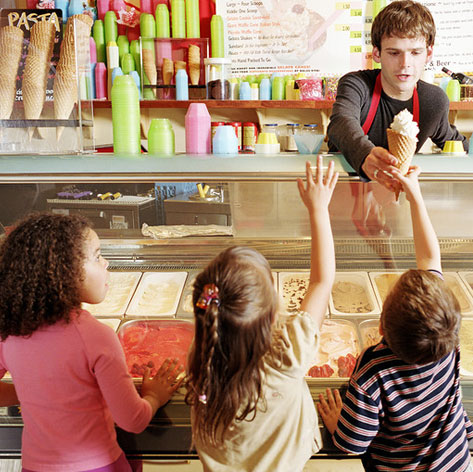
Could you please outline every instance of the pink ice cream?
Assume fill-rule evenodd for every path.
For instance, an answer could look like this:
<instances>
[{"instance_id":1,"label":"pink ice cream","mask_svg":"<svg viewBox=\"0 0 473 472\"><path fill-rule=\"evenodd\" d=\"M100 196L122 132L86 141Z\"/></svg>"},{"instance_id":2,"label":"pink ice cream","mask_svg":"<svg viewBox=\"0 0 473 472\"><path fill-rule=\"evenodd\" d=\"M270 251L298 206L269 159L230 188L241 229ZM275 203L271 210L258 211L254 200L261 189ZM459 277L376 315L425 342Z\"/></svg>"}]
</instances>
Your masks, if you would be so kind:
<instances>
[{"instance_id":1,"label":"pink ice cream","mask_svg":"<svg viewBox=\"0 0 473 472\"><path fill-rule=\"evenodd\" d=\"M147 366L151 368L151 375L154 376L161 365L166 358L177 358L182 365L186 366L187 362L187 354L194 335L194 327L192 323L184 321L170 320L150 320L146 321L134 321L124 325L118 332L119 339L125 353L126 361L130 374L135 377L141 377L144 372L144 367Z\"/></svg>"}]
</instances>

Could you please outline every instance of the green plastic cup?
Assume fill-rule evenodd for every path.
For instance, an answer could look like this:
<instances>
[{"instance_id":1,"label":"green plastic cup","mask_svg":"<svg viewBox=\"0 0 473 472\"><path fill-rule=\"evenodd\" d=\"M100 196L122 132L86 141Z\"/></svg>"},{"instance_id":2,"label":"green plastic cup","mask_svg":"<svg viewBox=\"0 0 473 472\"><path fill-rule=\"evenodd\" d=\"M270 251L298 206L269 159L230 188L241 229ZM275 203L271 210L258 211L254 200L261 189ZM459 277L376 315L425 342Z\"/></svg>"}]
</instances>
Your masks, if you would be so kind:
<instances>
[{"instance_id":1,"label":"green plastic cup","mask_svg":"<svg viewBox=\"0 0 473 472\"><path fill-rule=\"evenodd\" d=\"M273 80L272 87L272 100L283 100L285 97L285 93L284 78L279 76L275 76Z\"/></svg>"},{"instance_id":2,"label":"green plastic cup","mask_svg":"<svg viewBox=\"0 0 473 472\"><path fill-rule=\"evenodd\" d=\"M148 133L148 154L159 155L175 155L175 136L169 119L160 119L156 118L151 121Z\"/></svg>"},{"instance_id":3,"label":"green plastic cup","mask_svg":"<svg viewBox=\"0 0 473 472\"><path fill-rule=\"evenodd\" d=\"M186 38L185 10L185 4L184 0L171 0L171 10L172 32L172 38Z\"/></svg>"},{"instance_id":4,"label":"green plastic cup","mask_svg":"<svg viewBox=\"0 0 473 472\"><path fill-rule=\"evenodd\" d=\"M106 44L112 41L115 42L117 41L118 35L117 19L116 15L114 11L111 10L106 12L104 19L105 43Z\"/></svg>"},{"instance_id":5,"label":"green plastic cup","mask_svg":"<svg viewBox=\"0 0 473 472\"><path fill-rule=\"evenodd\" d=\"M130 75L120 75L115 78L111 91L112 113L113 143L114 153L137 154L141 153L140 111L139 98L139 93L134 80Z\"/></svg>"},{"instance_id":6,"label":"green plastic cup","mask_svg":"<svg viewBox=\"0 0 473 472\"><path fill-rule=\"evenodd\" d=\"M187 38L200 38L200 23L199 4L199 0L186 0L185 4L186 6L186 20Z\"/></svg>"},{"instance_id":7,"label":"green plastic cup","mask_svg":"<svg viewBox=\"0 0 473 472\"><path fill-rule=\"evenodd\" d=\"M106 52L105 39L104 24L102 20L95 20L93 27L93 36L96 46L97 62L101 62L106 63Z\"/></svg>"},{"instance_id":8,"label":"green plastic cup","mask_svg":"<svg viewBox=\"0 0 473 472\"><path fill-rule=\"evenodd\" d=\"M140 31L142 38L154 38L156 35L156 27L155 20L152 14L146 13L142 13L140 17Z\"/></svg>"},{"instance_id":9,"label":"green plastic cup","mask_svg":"<svg viewBox=\"0 0 473 472\"><path fill-rule=\"evenodd\" d=\"M121 68L124 74L128 74L132 71L136 70L135 62L132 54L130 53L125 53L121 59Z\"/></svg>"},{"instance_id":10,"label":"green plastic cup","mask_svg":"<svg viewBox=\"0 0 473 472\"><path fill-rule=\"evenodd\" d=\"M121 62L123 55L130 52L130 46L128 38L126 35L119 35L117 39L117 45L119 49L119 56Z\"/></svg>"},{"instance_id":11,"label":"green plastic cup","mask_svg":"<svg viewBox=\"0 0 473 472\"><path fill-rule=\"evenodd\" d=\"M155 17L156 15L156 38L170 38L170 24L169 11L167 5L163 4L158 4L156 8Z\"/></svg>"}]
</instances>

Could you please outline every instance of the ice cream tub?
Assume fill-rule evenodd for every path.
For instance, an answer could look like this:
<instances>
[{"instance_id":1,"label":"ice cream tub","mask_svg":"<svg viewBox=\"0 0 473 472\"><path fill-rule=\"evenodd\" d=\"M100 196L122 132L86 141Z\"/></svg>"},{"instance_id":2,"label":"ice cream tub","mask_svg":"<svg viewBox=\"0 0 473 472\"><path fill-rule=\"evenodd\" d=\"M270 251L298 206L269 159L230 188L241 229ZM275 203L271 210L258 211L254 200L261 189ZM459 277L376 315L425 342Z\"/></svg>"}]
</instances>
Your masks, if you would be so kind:
<instances>
[{"instance_id":1,"label":"ice cream tub","mask_svg":"<svg viewBox=\"0 0 473 472\"><path fill-rule=\"evenodd\" d=\"M360 353L360 345L358 333L354 323L346 320L325 320L321 328L320 339L318 349L314 357L312 365L307 374L308 377L317 378L349 378L355 366L357 357Z\"/></svg>"},{"instance_id":2,"label":"ice cream tub","mask_svg":"<svg viewBox=\"0 0 473 472\"><path fill-rule=\"evenodd\" d=\"M110 327L116 332L118 332L117 331L122 320L123 319L115 318L98 318L98 321Z\"/></svg>"},{"instance_id":3,"label":"ice cream tub","mask_svg":"<svg viewBox=\"0 0 473 472\"><path fill-rule=\"evenodd\" d=\"M129 373L134 377L139 378L143 376L145 366L151 369L151 376L154 376L166 358L177 358L182 365L187 366L187 357L194 335L194 325L191 321L171 319L156 319L152 320L132 320L123 323L118 332L118 337L124 351Z\"/></svg>"},{"instance_id":4,"label":"ice cream tub","mask_svg":"<svg viewBox=\"0 0 473 472\"><path fill-rule=\"evenodd\" d=\"M471 296L467 293L467 289L459 276L456 272L444 272L444 277L445 281L448 286L452 291L458 300L460 307L461 312L463 316L473 316L473 300Z\"/></svg>"},{"instance_id":5,"label":"ice cream tub","mask_svg":"<svg viewBox=\"0 0 473 472\"><path fill-rule=\"evenodd\" d=\"M473 296L473 272L467 271L460 271L462 272L458 272L459 277L460 277L464 284L470 296Z\"/></svg>"},{"instance_id":6,"label":"ice cream tub","mask_svg":"<svg viewBox=\"0 0 473 472\"><path fill-rule=\"evenodd\" d=\"M329 301L330 312L331 316L343 316L358 315L371 316L380 314L380 309L373 290L367 273L363 272L337 272Z\"/></svg>"},{"instance_id":7,"label":"ice cream tub","mask_svg":"<svg viewBox=\"0 0 473 472\"><path fill-rule=\"evenodd\" d=\"M380 319L368 319L360 322L358 326L360 337L361 345L363 349L377 344L381 341L382 337L379 331Z\"/></svg>"},{"instance_id":8,"label":"ice cream tub","mask_svg":"<svg viewBox=\"0 0 473 472\"><path fill-rule=\"evenodd\" d=\"M142 275L142 272L110 272L109 288L105 298L100 304L93 304L83 303L82 308L88 311L93 315L103 317L107 316L114 317L120 317L124 315L137 286Z\"/></svg>"},{"instance_id":9,"label":"ice cream tub","mask_svg":"<svg viewBox=\"0 0 473 472\"><path fill-rule=\"evenodd\" d=\"M196 270L188 272L188 276L184 287L182 293L178 307L176 317L179 318L193 318L194 314L192 299L193 290L193 286L195 279L200 272Z\"/></svg>"},{"instance_id":10,"label":"ice cream tub","mask_svg":"<svg viewBox=\"0 0 473 472\"><path fill-rule=\"evenodd\" d=\"M396 283L403 272L401 271L391 271L387 272L369 272L369 277L371 281L378 303L382 312L382 307L387 296L390 291Z\"/></svg>"},{"instance_id":11,"label":"ice cream tub","mask_svg":"<svg viewBox=\"0 0 473 472\"><path fill-rule=\"evenodd\" d=\"M187 276L187 272L145 272L126 311L126 315L132 317L173 317L176 313L179 301Z\"/></svg>"},{"instance_id":12,"label":"ice cream tub","mask_svg":"<svg viewBox=\"0 0 473 472\"><path fill-rule=\"evenodd\" d=\"M460 349L461 353L460 360L460 372L461 376L473 378L473 320L466 319L462 319L460 331Z\"/></svg>"},{"instance_id":13,"label":"ice cream tub","mask_svg":"<svg viewBox=\"0 0 473 472\"><path fill-rule=\"evenodd\" d=\"M281 309L290 313L298 311L300 308L301 303L305 296L308 286L310 275L310 271L301 271L297 272L278 272L278 290L281 302ZM328 306L327 308L327 316L328 314Z\"/></svg>"}]
</instances>

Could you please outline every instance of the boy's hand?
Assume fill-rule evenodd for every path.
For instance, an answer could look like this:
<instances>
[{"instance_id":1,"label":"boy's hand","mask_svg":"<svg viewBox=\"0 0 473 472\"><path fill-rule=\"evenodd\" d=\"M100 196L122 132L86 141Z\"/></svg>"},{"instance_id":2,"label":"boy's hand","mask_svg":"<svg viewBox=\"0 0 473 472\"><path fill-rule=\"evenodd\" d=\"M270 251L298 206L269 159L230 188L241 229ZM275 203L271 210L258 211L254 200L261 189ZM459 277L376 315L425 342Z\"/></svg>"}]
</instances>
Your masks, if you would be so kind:
<instances>
[{"instance_id":1,"label":"boy's hand","mask_svg":"<svg viewBox=\"0 0 473 472\"><path fill-rule=\"evenodd\" d=\"M303 202L309 211L310 214L314 214L320 209L327 208L332 196L336 184L338 179L338 172L334 173L334 162L330 160L325 178L323 176L323 158L319 155L317 158L317 162L315 176L315 180L312 175L310 162L306 161L306 185L304 185L302 179L298 178L297 183L300 195Z\"/></svg>"},{"instance_id":2,"label":"boy's hand","mask_svg":"<svg viewBox=\"0 0 473 472\"><path fill-rule=\"evenodd\" d=\"M418 181L418 177L421 171L421 169L417 166L410 166L408 171L405 176L396 168L392 173L393 177L399 182L402 187L402 190L406 193L406 197L409 202L422 198L421 193L420 186Z\"/></svg>"},{"instance_id":3,"label":"boy's hand","mask_svg":"<svg viewBox=\"0 0 473 472\"><path fill-rule=\"evenodd\" d=\"M143 398L148 397L148 399L156 402L157 409L159 408L168 402L175 390L181 385L183 378L178 380L179 375L184 371L184 367L182 365L178 365L178 359L172 359L167 358L163 363L154 377L149 377L150 373L150 369L146 366L142 381L141 394Z\"/></svg>"},{"instance_id":4,"label":"boy's hand","mask_svg":"<svg viewBox=\"0 0 473 472\"><path fill-rule=\"evenodd\" d=\"M327 401L323 395L324 394L319 394L319 399L320 401L317 405L317 409L325 425L329 432L333 435L337 425L338 420L342 407L342 402L340 394L338 389L334 389L333 394L331 390L328 388L326 389Z\"/></svg>"}]
</instances>

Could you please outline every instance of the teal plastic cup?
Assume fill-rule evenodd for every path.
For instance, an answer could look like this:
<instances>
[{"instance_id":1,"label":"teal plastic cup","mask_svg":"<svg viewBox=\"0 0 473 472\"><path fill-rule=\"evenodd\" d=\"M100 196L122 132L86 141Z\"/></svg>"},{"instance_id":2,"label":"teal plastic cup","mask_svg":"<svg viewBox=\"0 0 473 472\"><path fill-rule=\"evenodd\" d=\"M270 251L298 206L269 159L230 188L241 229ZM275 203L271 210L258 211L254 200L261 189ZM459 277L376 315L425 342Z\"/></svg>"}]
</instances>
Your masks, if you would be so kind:
<instances>
[{"instance_id":1,"label":"teal plastic cup","mask_svg":"<svg viewBox=\"0 0 473 472\"><path fill-rule=\"evenodd\" d=\"M160 119L156 118L151 121L148 133L148 154L157 155L175 155L175 137L170 120L168 119Z\"/></svg>"}]
</instances>

